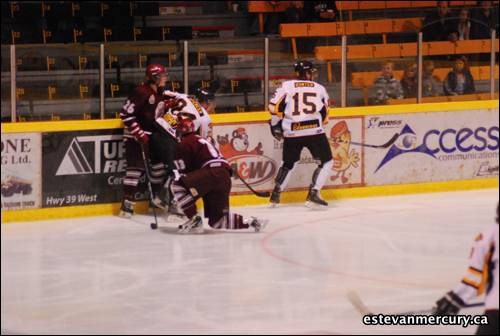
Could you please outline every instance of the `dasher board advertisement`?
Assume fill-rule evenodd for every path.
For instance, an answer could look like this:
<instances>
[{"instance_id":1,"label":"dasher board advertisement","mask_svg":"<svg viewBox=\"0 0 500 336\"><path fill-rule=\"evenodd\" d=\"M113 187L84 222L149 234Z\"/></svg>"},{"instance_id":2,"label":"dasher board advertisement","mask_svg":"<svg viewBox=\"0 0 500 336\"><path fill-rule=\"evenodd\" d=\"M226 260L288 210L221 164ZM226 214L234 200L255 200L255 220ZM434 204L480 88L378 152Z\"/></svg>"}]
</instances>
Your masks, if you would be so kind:
<instances>
[{"instance_id":1,"label":"dasher board advertisement","mask_svg":"<svg viewBox=\"0 0 500 336\"><path fill-rule=\"evenodd\" d=\"M397 133L397 137L392 145L387 148L370 148L366 150L366 177L368 185L379 185L458 180L464 180L499 177L499 122L498 109L481 109L464 111L405 114L384 115L367 117L365 132L365 141L369 144L377 144L385 142Z\"/></svg>"},{"instance_id":2,"label":"dasher board advertisement","mask_svg":"<svg viewBox=\"0 0 500 336\"><path fill-rule=\"evenodd\" d=\"M281 164L283 147L283 141L279 141L273 138L270 132L269 126L266 122L218 124L213 127L213 137L221 154L228 160L233 169L255 189L260 191L271 190L274 186L274 179ZM364 185L363 169L364 165L363 147L352 145L351 141L362 142L363 117L350 117L348 118L331 118L325 128L325 133L328 139L333 158L333 166L324 188L359 186ZM315 160L307 149L303 149L300 160L296 163L286 190L307 190L311 182L313 173L320 161ZM241 181L234 176L232 192L237 194L248 192L248 190Z\"/></svg>"},{"instance_id":3,"label":"dasher board advertisement","mask_svg":"<svg viewBox=\"0 0 500 336\"><path fill-rule=\"evenodd\" d=\"M1 151L2 155L1 174L1 188L2 210L28 209L41 207L41 135L38 133L12 133L1 135Z\"/></svg>"},{"instance_id":4,"label":"dasher board advertisement","mask_svg":"<svg viewBox=\"0 0 500 336\"><path fill-rule=\"evenodd\" d=\"M107 130L43 133L43 207L50 207L121 202L123 193L123 182L126 166L124 142L121 129L111 129ZM138 200L146 199L144 179L144 175L135 197Z\"/></svg>"}]
</instances>

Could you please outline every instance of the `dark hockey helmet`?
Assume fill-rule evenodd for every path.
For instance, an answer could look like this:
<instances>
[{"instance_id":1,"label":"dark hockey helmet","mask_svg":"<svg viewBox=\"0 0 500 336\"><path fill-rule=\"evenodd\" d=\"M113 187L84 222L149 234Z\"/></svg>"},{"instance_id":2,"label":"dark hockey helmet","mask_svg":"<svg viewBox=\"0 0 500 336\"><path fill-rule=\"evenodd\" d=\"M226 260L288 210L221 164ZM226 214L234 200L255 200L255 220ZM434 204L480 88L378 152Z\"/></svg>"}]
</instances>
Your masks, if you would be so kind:
<instances>
[{"instance_id":1,"label":"dark hockey helmet","mask_svg":"<svg viewBox=\"0 0 500 336\"><path fill-rule=\"evenodd\" d=\"M146 70L146 74L147 80L154 83L155 82L160 79L160 78L162 74L166 74L166 69L164 65L158 64L154 63L156 64L151 64L147 66Z\"/></svg>"},{"instance_id":2,"label":"dark hockey helmet","mask_svg":"<svg viewBox=\"0 0 500 336\"><path fill-rule=\"evenodd\" d=\"M181 137L191 133L195 133L195 126L193 121L189 118L179 116L178 125L177 123L176 133L178 137Z\"/></svg>"},{"instance_id":3,"label":"dark hockey helmet","mask_svg":"<svg viewBox=\"0 0 500 336\"><path fill-rule=\"evenodd\" d=\"M307 73L311 73L316 70L315 69L313 63L309 61L305 60L298 60L294 65L295 72L297 73L298 77L303 78L304 78Z\"/></svg>"},{"instance_id":4,"label":"dark hockey helmet","mask_svg":"<svg viewBox=\"0 0 500 336\"><path fill-rule=\"evenodd\" d=\"M194 95L195 95L196 99L201 103L213 101L215 99L215 95L211 92L209 90L201 88L197 88Z\"/></svg>"}]
</instances>

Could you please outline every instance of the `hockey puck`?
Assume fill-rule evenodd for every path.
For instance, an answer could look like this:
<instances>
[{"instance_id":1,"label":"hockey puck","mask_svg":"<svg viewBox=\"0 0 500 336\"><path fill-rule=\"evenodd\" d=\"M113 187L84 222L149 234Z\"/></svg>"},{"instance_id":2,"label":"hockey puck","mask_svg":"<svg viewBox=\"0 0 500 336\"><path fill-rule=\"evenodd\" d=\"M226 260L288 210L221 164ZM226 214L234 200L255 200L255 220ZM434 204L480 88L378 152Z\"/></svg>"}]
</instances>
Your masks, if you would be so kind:
<instances>
[{"instance_id":1,"label":"hockey puck","mask_svg":"<svg viewBox=\"0 0 500 336\"><path fill-rule=\"evenodd\" d=\"M155 230L156 228L157 230L157 226L158 227L156 223L151 223L150 225L151 229Z\"/></svg>"}]
</instances>

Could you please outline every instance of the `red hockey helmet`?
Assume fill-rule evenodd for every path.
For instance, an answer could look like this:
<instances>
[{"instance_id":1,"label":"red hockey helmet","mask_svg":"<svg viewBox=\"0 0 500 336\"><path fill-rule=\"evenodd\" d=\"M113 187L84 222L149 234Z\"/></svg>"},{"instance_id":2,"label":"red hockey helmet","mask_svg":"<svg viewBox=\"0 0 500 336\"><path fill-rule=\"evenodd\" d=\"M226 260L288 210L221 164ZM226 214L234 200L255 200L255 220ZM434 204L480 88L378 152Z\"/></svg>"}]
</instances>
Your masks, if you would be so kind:
<instances>
[{"instance_id":1,"label":"red hockey helmet","mask_svg":"<svg viewBox=\"0 0 500 336\"><path fill-rule=\"evenodd\" d=\"M177 136L181 137L191 133L195 133L195 126L193 122L190 118L185 118L179 117L179 119L176 130Z\"/></svg>"},{"instance_id":2,"label":"red hockey helmet","mask_svg":"<svg viewBox=\"0 0 500 336\"><path fill-rule=\"evenodd\" d=\"M146 76L149 82L155 82L160 78L162 74L166 74L166 69L163 65L159 64L151 64L147 66L146 71Z\"/></svg>"}]
</instances>

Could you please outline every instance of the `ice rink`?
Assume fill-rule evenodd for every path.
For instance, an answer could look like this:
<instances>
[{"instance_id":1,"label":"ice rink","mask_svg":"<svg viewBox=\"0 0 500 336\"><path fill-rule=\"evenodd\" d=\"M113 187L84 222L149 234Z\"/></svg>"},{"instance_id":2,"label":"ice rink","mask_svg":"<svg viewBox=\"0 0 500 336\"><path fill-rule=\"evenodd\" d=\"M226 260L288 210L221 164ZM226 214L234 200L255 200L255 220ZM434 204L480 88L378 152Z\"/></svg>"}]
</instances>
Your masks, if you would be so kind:
<instances>
[{"instance_id":1,"label":"ice rink","mask_svg":"<svg viewBox=\"0 0 500 336\"><path fill-rule=\"evenodd\" d=\"M494 221L499 189L475 191L439 193L331 201L327 211L314 211L293 203L274 210L263 206L232 209L243 214L267 218L271 221L264 232L216 232L206 225L204 235L178 235L174 229L178 223L160 221L160 229L155 231L148 228L153 216L139 215L130 220L110 216L9 224L1 224L1 333L26 334L287 334L473 334L477 327L445 326L364 326L361 315L346 298L348 290L355 290L367 306L376 312L391 313L430 308L436 300L459 282L466 269L470 247L477 232ZM481 307L462 311L471 314L482 312Z\"/></svg>"}]
</instances>

